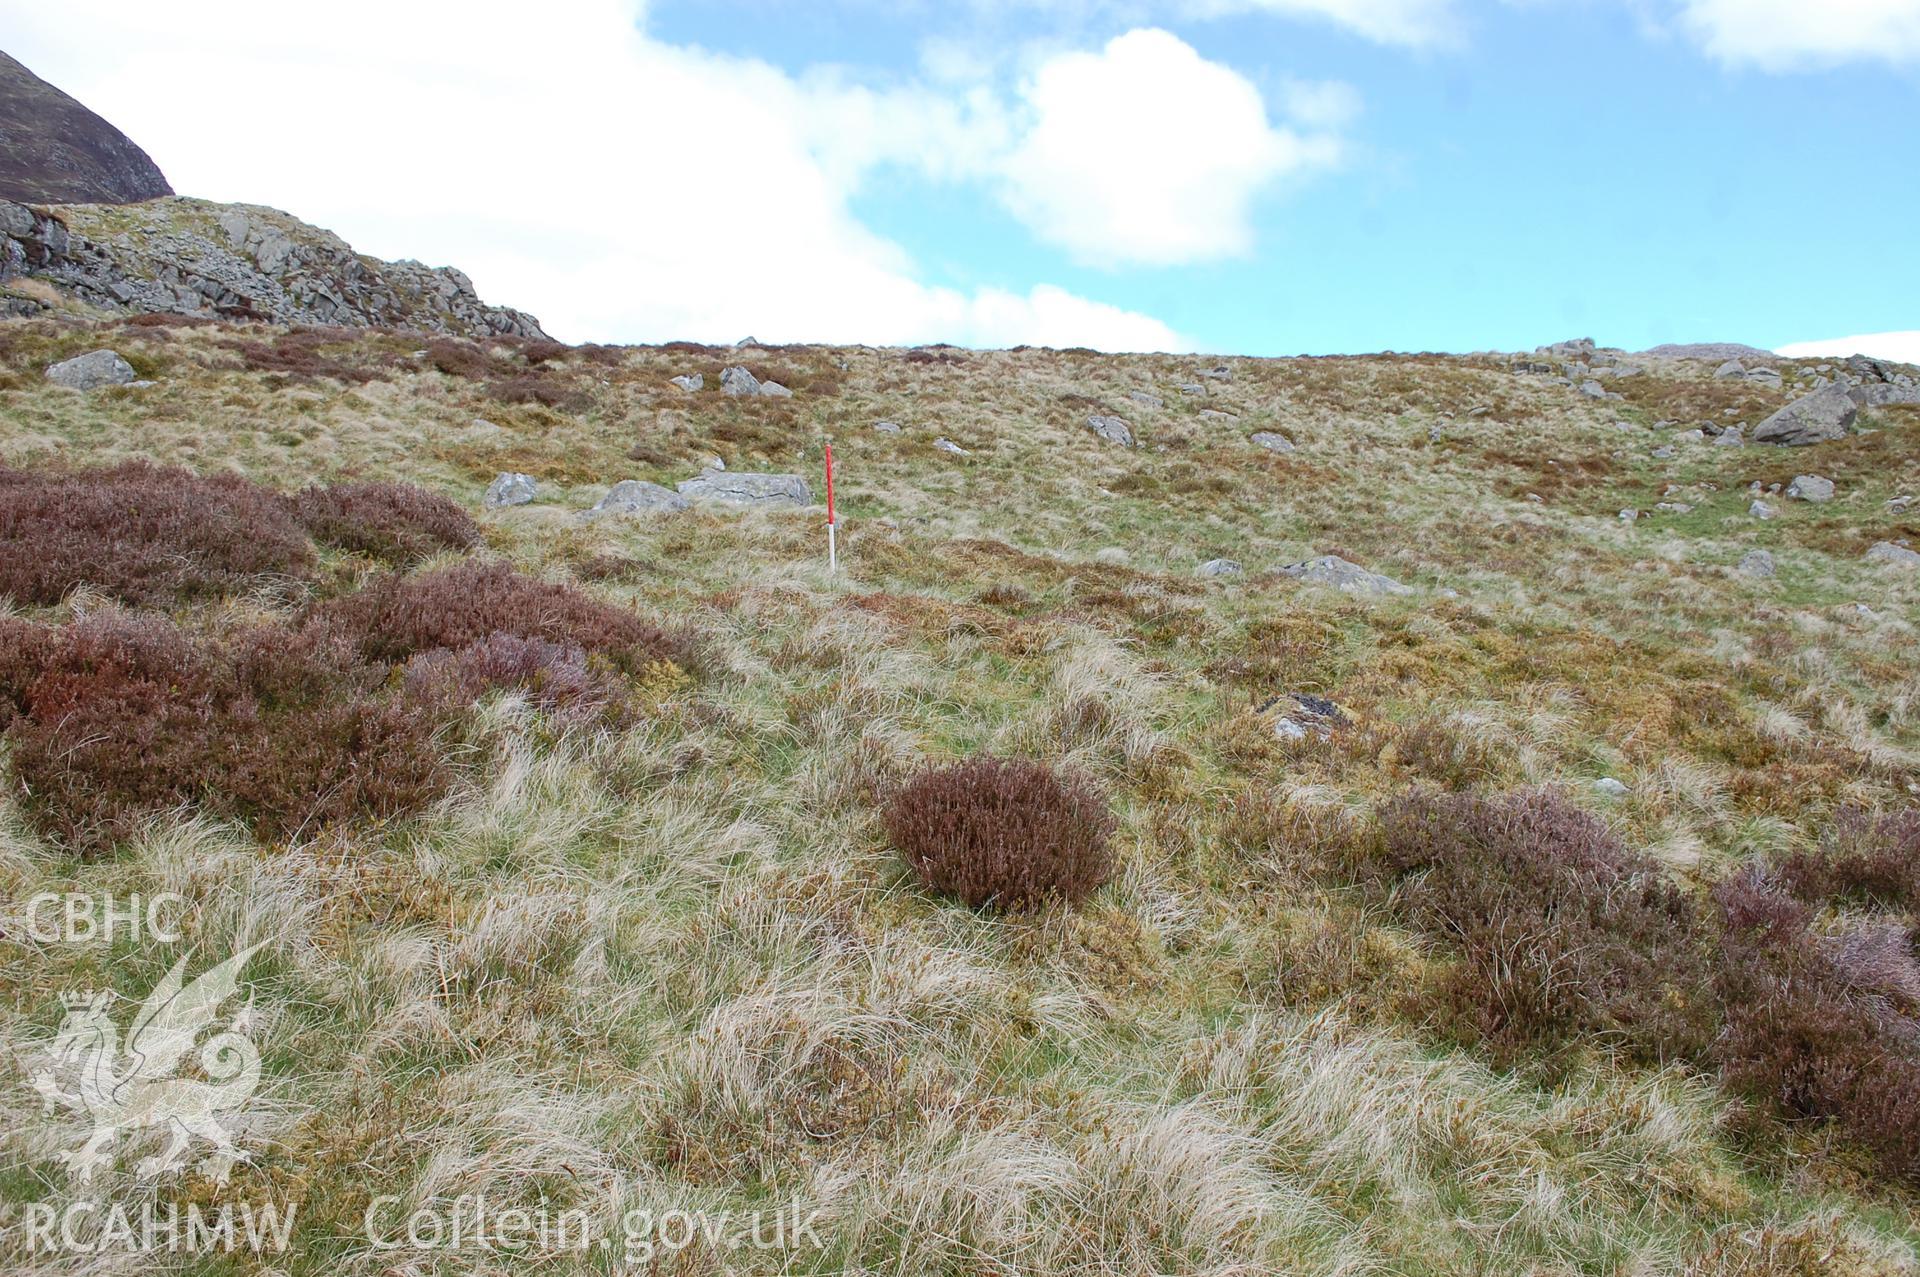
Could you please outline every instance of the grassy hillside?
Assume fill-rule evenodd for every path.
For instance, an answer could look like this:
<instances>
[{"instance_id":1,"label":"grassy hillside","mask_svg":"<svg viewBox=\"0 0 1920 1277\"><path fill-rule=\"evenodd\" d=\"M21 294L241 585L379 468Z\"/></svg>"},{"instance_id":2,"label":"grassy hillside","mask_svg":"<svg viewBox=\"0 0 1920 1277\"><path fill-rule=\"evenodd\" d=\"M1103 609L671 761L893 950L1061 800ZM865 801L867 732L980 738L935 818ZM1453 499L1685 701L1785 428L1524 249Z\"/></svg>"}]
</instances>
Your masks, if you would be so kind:
<instances>
[{"instance_id":1,"label":"grassy hillside","mask_svg":"<svg viewBox=\"0 0 1920 1277\"><path fill-rule=\"evenodd\" d=\"M70 819L103 797L23 690L48 658L0 654L17 694L0 815L0 880L15 903L42 891L186 896L181 942L0 940L0 1015L20 1069L59 1027L63 989L114 988L125 1018L181 955L199 966L264 941L248 972L265 1078L248 1131L260 1154L220 1191L202 1173L143 1177L128 1149L95 1186L125 1200L299 1202L288 1253L210 1258L88 1256L86 1272L1681 1273L1899 1273L1914 1269L1920 974L1908 949L1920 776L1919 573L1862 557L1873 543L1919 537L1920 443L1920 407L1865 409L1851 438L1798 450L1681 439L1698 422L1755 424L1788 395L1694 362L1652 362L1596 400L1496 356L1209 360L1046 351L492 347L392 333L45 321L0 327L0 499L25 476L144 459L293 493L311 484L400 480L453 500L479 523L390 552L295 511L268 566L190 590L160 561L140 599L102 579L12 610L17 647L160 612L182 652L338 621L351 644L313 692L391 708L414 665L369 645L387 576L499 559L661 635L644 660L586 661L581 707L539 677L384 740L424 770L404 794L371 751L344 772L381 802L308 802L287 822L269 785L208 773L204 795L120 804L111 828ZM1116 815L1114 876L1081 905L1005 914L967 909L916 882L882 828L886 800L920 765L984 753L1042 759L1091 778ZM364 1228L470 1195L493 1208L579 1207L616 1235L622 1211L818 1209L821 1246L637 1253L372 1247ZM842 571L826 572L821 509L580 518L617 479L684 480L707 463L818 476L827 438L838 462ZM24 1087L0 1117L6 1201L66 1203L82 1193L59 1158L86 1123L43 1116ZM154 384L75 394L43 381L46 363L109 345ZM1408 584L1407 594L1353 595L1276 571L1330 553ZM1287 741L1265 704L1289 692L1331 699L1341 721ZM539 480L532 505L482 512L481 491L502 470ZM366 746L359 727L285 758L305 777ZM794 397L724 397L718 372L740 362ZM1806 472L1835 480L1829 504L1765 494ZM1090 413L1123 417L1140 446L1121 449L1086 428ZM8 1272L80 1272L72 1255L14 1254ZM1772 552L1774 576L1738 569L1753 549ZM118 765L147 778L161 745Z\"/></svg>"}]
</instances>

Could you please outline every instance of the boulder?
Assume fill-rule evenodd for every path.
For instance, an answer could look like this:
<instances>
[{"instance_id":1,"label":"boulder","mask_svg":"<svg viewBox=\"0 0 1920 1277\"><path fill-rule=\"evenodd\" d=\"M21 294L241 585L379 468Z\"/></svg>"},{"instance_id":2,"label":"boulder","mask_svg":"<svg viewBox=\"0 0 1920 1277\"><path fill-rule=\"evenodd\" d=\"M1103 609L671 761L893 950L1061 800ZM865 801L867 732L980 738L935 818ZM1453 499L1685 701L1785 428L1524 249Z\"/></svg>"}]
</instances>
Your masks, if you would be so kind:
<instances>
[{"instance_id":1,"label":"boulder","mask_svg":"<svg viewBox=\"0 0 1920 1277\"><path fill-rule=\"evenodd\" d=\"M1580 394L1586 397L1594 399L1603 399L1607 397L1607 392L1604 385L1598 380L1589 379L1581 382L1577 388Z\"/></svg>"},{"instance_id":2,"label":"boulder","mask_svg":"<svg viewBox=\"0 0 1920 1277\"><path fill-rule=\"evenodd\" d=\"M1352 721L1349 715L1335 703L1325 698L1306 693L1288 693L1269 698L1253 709L1255 717L1268 723L1274 735L1283 741L1294 742L1309 739L1324 741L1330 738L1334 731L1348 726Z\"/></svg>"},{"instance_id":3,"label":"boulder","mask_svg":"<svg viewBox=\"0 0 1920 1277\"><path fill-rule=\"evenodd\" d=\"M671 379L672 383L685 391L694 392L702 390L704 386L704 375L699 373L675 376Z\"/></svg>"},{"instance_id":4,"label":"boulder","mask_svg":"<svg viewBox=\"0 0 1920 1277\"><path fill-rule=\"evenodd\" d=\"M501 472L489 485L483 498L483 505L488 508L501 508L525 504L533 501L536 491L536 482L530 475L513 472Z\"/></svg>"},{"instance_id":5,"label":"boulder","mask_svg":"<svg viewBox=\"0 0 1920 1277\"><path fill-rule=\"evenodd\" d=\"M1728 428L1715 438L1714 442L1716 446L1725 447L1739 447L1744 446L1745 441L1742 427L1734 426Z\"/></svg>"},{"instance_id":6,"label":"boulder","mask_svg":"<svg viewBox=\"0 0 1920 1277\"><path fill-rule=\"evenodd\" d=\"M1204 396L1207 392L1206 385L1196 382L1178 383L1176 387L1182 394L1192 396Z\"/></svg>"},{"instance_id":7,"label":"boulder","mask_svg":"<svg viewBox=\"0 0 1920 1277\"><path fill-rule=\"evenodd\" d=\"M623 515L678 512L688 508L689 503L686 497L659 484L637 480L626 480L616 483L587 514L591 515Z\"/></svg>"},{"instance_id":8,"label":"boulder","mask_svg":"<svg viewBox=\"0 0 1920 1277\"><path fill-rule=\"evenodd\" d=\"M735 396L749 396L761 394L761 383L749 370L741 366L730 366L722 370L720 381L721 389L724 394Z\"/></svg>"},{"instance_id":9,"label":"boulder","mask_svg":"<svg viewBox=\"0 0 1920 1277\"><path fill-rule=\"evenodd\" d=\"M100 349L54 364L45 369L45 377L57 385L76 390L87 391L108 386L130 384L136 380L135 370L116 352L109 349Z\"/></svg>"},{"instance_id":10,"label":"boulder","mask_svg":"<svg viewBox=\"0 0 1920 1277\"><path fill-rule=\"evenodd\" d=\"M1755 442L1783 446L1805 446L1844 437L1855 420L1858 408L1845 390L1836 385L1813 392L1783 407L1758 425L1753 436Z\"/></svg>"},{"instance_id":11,"label":"boulder","mask_svg":"<svg viewBox=\"0 0 1920 1277\"><path fill-rule=\"evenodd\" d=\"M1834 483L1829 479L1816 475L1801 475L1796 477L1788 487L1785 494L1790 498L1812 502L1824 502L1833 499L1835 491Z\"/></svg>"},{"instance_id":12,"label":"boulder","mask_svg":"<svg viewBox=\"0 0 1920 1277\"><path fill-rule=\"evenodd\" d=\"M1088 427L1098 436L1104 440L1130 448L1135 446L1135 438L1129 426L1120 418L1108 415L1092 415L1087 418Z\"/></svg>"},{"instance_id":13,"label":"boulder","mask_svg":"<svg viewBox=\"0 0 1920 1277\"><path fill-rule=\"evenodd\" d=\"M805 479L797 474L722 472L710 470L676 485L680 494L692 500L758 508L803 507L813 504L811 490Z\"/></svg>"},{"instance_id":14,"label":"boulder","mask_svg":"<svg viewBox=\"0 0 1920 1277\"><path fill-rule=\"evenodd\" d=\"M1718 366L1714 374L1715 378L1729 378L1745 376L1746 372L1744 365L1738 359L1730 359Z\"/></svg>"},{"instance_id":15,"label":"boulder","mask_svg":"<svg viewBox=\"0 0 1920 1277\"><path fill-rule=\"evenodd\" d=\"M1889 542L1884 541L1874 544L1864 555L1867 561L1891 564L1910 569L1920 567L1920 554L1907 547Z\"/></svg>"},{"instance_id":16,"label":"boulder","mask_svg":"<svg viewBox=\"0 0 1920 1277\"><path fill-rule=\"evenodd\" d=\"M901 434L902 428L899 424L889 420L883 420L874 423L872 428L877 432L891 434Z\"/></svg>"},{"instance_id":17,"label":"boulder","mask_svg":"<svg viewBox=\"0 0 1920 1277\"><path fill-rule=\"evenodd\" d=\"M791 397L793 392L782 384L775 381L768 380L760 383L758 393L763 396L774 397Z\"/></svg>"},{"instance_id":18,"label":"boulder","mask_svg":"<svg viewBox=\"0 0 1920 1277\"><path fill-rule=\"evenodd\" d=\"M1737 570L1744 575L1763 578L1775 576L1776 566L1774 557L1768 550L1756 549L1745 554L1739 561Z\"/></svg>"},{"instance_id":19,"label":"boulder","mask_svg":"<svg viewBox=\"0 0 1920 1277\"><path fill-rule=\"evenodd\" d=\"M1327 555L1280 567L1279 572L1302 580L1334 587L1348 592L1367 594L1404 594L1414 592L1411 587L1384 575L1372 572L1338 556Z\"/></svg>"},{"instance_id":20,"label":"boulder","mask_svg":"<svg viewBox=\"0 0 1920 1277\"><path fill-rule=\"evenodd\" d=\"M938 437L932 444L933 448L957 455L970 455L969 450L944 437Z\"/></svg>"},{"instance_id":21,"label":"boulder","mask_svg":"<svg viewBox=\"0 0 1920 1277\"><path fill-rule=\"evenodd\" d=\"M1283 453L1295 451L1296 445L1284 435L1273 432L1262 431L1253 433L1249 438L1252 443L1270 451Z\"/></svg>"},{"instance_id":22,"label":"boulder","mask_svg":"<svg viewBox=\"0 0 1920 1277\"><path fill-rule=\"evenodd\" d=\"M1222 577L1241 574L1245 570L1239 561L1221 558L1207 561L1198 567L1198 575L1204 578Z\"/></svg>"},{"instance_id":23,"label":"boulder","mask_svg":"<svg viewBox=\"0 0 1920 1277\"><path fill-rule=\"evenodd\" d=\"M1152 409L1160 409L1164 407L1164 400L1158 395L1144 391L1136 390L1129 392L1129 398L1134 402Z\"/></svg>"},{"instance_id":24,"label":"boulder","mask_svg":"<svg viewBox=\"0 0 1920 1277\"><path fill-rule=\"evenodd\" d=\"M1750 516L1765 520L1775 518L1775 509L1764 501L1755 500L1750 503L1748 512Z\"/></svg>"},{"instance_id":25,"label":"boulder","mask_svg":"<svg viewBox=\"0 0 1920 1277\"><path fill-rule=\"evenodd\" d=\"M1596 792L1608 798L1621 798L1627 796L1630 792L1629 787L1614 777L1604 777L1594 781L1593 787Z\"/></svg>"}]
</instances>

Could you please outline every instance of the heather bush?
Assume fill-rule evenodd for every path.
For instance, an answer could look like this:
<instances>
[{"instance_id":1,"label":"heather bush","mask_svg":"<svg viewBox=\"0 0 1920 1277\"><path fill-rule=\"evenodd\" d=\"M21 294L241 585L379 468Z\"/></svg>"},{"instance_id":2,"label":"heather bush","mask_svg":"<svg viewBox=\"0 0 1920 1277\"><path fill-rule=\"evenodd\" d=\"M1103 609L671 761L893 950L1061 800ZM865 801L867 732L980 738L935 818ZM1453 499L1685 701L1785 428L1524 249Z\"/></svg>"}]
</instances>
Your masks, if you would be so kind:
<instances>
[{"instance_id":1,"label":"heather bush","mask_svg":"<svg viewBox=\"0 0 1920 1277\"><path fill-rule=\"evenodd\" d=\"M463 509L443 496L407 483L372 481L309 487L291 499L297 517L317 541L337 548L366 554L397 566L407 566L443 549L468 549L480 541L479 527Z\"/></svg>"},{"instance_id":2,"label":"heather bush","mask_svg":"<svg viewBox=\"0 0 1920 1277\"><path fill-rule=\"evenodd\" d=\"M454 338L438 338L428 343L425 360L439 371L451 376L472 380L484 379L496 371L496 362L484 349L472 342Z\"/></svg>"},{"instance_id":3,"label":"heather bush","mask_svg":"<svg viewBox=\"0 0 1920 1277\"><path fill-rule=\"evenodd\" d=\"M1779 867L1780 886L1805 901L1831 900L1915 910L1920 907L1920 808L1879 814L1850 807L1838 813L1817 849L1795 853Z\"/></svg>"},{"instance_id":4,"label":"heather bush","mask_svg":"<svg viewBox=\"0 0 1920 1277\"><path fill-rule=\"evenodd\" d=\"M1827 1119L1873 1158L1881 1175L1910 1183L1920 1180L1920 1026L1889 993L1888 984L1912 981L1910 953L1889 953L1884 934L1857 940L1821 937L1813 930L1814 906L1793 897L1756 866L1735 873L1715 890L1723 927L1715 986L1727 1020L1715 1050L1725 1086L1790 1119Z\"/></svg>"},{"instance_id":5,"label":"heather bush","mask_svg":"<svg viewBox=\"0 0 1920 1277\"><path fill-rule=\"evenodd\" d=\"M232 345L250 371L280 374L299 380L326 378L352 384L363 384L386 377L388 369L380 364L352 362L329 349L343 347L350 352L358 345L362 335L352 330L320 327L295 327L266 341L242 340Z\"/></svg>"},{"instance_id":6,"label":"heather bush","mask_svg":"<svg viewBox=\"0 0 1920 1277\"><path fill-rule=\"evenodd\" d=\"M1109 879L1114 864L1109 844L1114 824L1106 799L1087 779L1035 762L982 757L924 770L902 785L884 809L884 825L894 844L926 885L977 907L991 906L1004 910L1035 908L1051 901L1077 903Z\"/></svg>"},{"instance_id":7,"label":"heather bush","mask_svg":"<svg viewBox=\"0 0 1920 1277\"><path fill-rule=\"evenodd\" d=\"M691 644L684 635L673 634L625 610L600 602L569 585L545 582L520 574L507 564L468 562L425 573L387 578L323 608L314 615L337 622L356 638L365 657L394 665L436 648L456 651L500 634L570 646L604 657L617 668L630 674L654 660L671 660L683 666L691 664Z\"/></svg>"},{"instance_id":8,"label":"heather bush","mask_svg":"<svg viewBox=\"0 0 1920 1277\"><path fill-rule=\"evenodd\" d=\"M1693 903L1652 861L1631 852L1604 822L1549 790L1498 796L1420 793L1400 798L1381 812L1381 851L1370 872L1410 923L1458 948L1459 960L1441 994L1440 1019L1460 1040L1483 1044L1503 1063L1534 1049L1552 1053L1584 1040L1613 1045L1633 1060L1656 1062L1698 1056L1714 1032L1708 964Z\"/></svg>"},{"instance_id":9,"label":"heather bush","mask_svg":"<svg viewBox=\"0 0 1920 1277\"><path fill-rule=\"evenodd\" d=\"M524 373L487 382L487 394L502 404L535 404L565 412L582 412L590 403L587 393L580 387L536 373Z\"/></svg>"},{"instance_id":10,"label":"heather bush","mask_svg":"<svg viewBox=\"0 0 1920 1277\"><path fill-rule=\"evenodd\" d=\"M156 604L238 590L270 577L304 577L314 565L308 537L278 496L236 475L197 476L186 470L132 462L109 468L37 475L0 469L0 593L22 603L53 604L82 582L132 604Z\"/></svg>"},{"instance_id":11,"label":"heather bush","mask_svg":"<svg viewBox=\"0 0 1920 1277\"><path fill-rule=\"evenodd\" d=\"M22 684L6 733L25 812L39 828L83 851L100 851L149 813L189 804L248 822L264 837L283 838L338 822L387 819L416 809L443 791L451 776L438 738L457 716L450 702L387 689L385 671L359 661L350 644L316 626L296 634L272 626L248 630L225 642L194 636L161 617L100 614L74 623L39 640L37 669L8 681Z\"/></svg>"},{"instance_id":12,"label":"heather bush","mask_svg":"<svg viewBox=\"0 0 1920 1277\"><path fill-rule=\"evenodd\" d=\"M438 648L416 654L405 667L406 686L425 696L469 703L493 691L506 688L521 689L540 707L575 715L616 714L625 706L625 688L605 662L592 658L579 646L497 632L455 651Z\"/></svg>"}]
</instances>

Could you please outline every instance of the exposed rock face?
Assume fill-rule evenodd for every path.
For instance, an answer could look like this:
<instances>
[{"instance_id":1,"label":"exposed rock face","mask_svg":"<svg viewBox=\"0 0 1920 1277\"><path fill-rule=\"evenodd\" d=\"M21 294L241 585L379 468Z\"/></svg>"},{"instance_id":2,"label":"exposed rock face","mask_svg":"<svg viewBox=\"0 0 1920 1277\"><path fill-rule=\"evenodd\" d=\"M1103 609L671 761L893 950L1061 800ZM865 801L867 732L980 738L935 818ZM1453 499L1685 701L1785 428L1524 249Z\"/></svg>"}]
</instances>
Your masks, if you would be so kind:
<instances>
[{"instance_id":1,"label":"exposed rock face","mask_svg":"<svg viewBox=\"0 0 1920 1277\"><path fill-rule=\"evenodd\" d=\"M84 391L112 385L128 384L136 380L135 370L115 351L103 349L90 352L52 365L45 370L47 379L66 388Z\"/></svg>"},{"instance_id":2,"label":"exposed rock face","mask_svg":"<svg viewBox=\"0 0 1920 1277\"><path fill-rule=\"evenodd\" d=\"M1651 356L1718 361L1734 360L1749 361L1754 359L1771 360L1777 357L1770 351L1745 344L1722 342L1672 343L1655 346L1641 353Z\"/></svg>"},{"instance_id":3,"label":"exposed rock face","mask_svg":"<svg viewBox=\"0 0 1920 1277\"><path fill-rule=\"evenodd\" d=\"M761 383L749 370L741 366L730 366L722 370L720 384L723 394L734 396L751 396L761 394Z\"/></svg>"},{"instance_id":4,"label":"exposed rock face","mask_svg":"<svg viewBox=\"0 0 1920 1277\"><path fill-rule=\"evenodd\" d=\"M696 477L678 483L678 492L689 499L756 507L806 506L812 503L811 490L803 477L795 474L761 474L721 472L709 470Z\"/></svg>"},{"instance_id":5,"label":"exposed rock face","mask_svg":"<svg viewBox=\"0 0 1920 1277\"><path fill-rule=\"evenodd\" d=\"M341 238L276 210L171 197L133 206L69 205L40 210L0 201L0 284L18 274L44 280L82 304L118 313L155 312L283 323L403 329L475 337L546 338L534 317L480 301L467 275L452 267L429 267L415 261L385 262L358 254ZM9 308L17 313L42 307L29 299L12 298Z\"/></svg>"},{"instance_id":6,"label":"exposed rock face","mask_svg":"<svg viewBox=\"0 0 1920 1277\"><path fill-rule=\"evenodd\" d=\"M1375 594L1403 594L1412 592L1412 587L1384 575L1373 572L1337 556L1328 555L1281 567L1282 573L1315 583L1332 586L1352 593Z\"/></svg>"},{"instance_id":7,"label":"exposed rock face","mask_svg":"<svg viewBox=\"0 0 1920 1277\"><path fill-rule=\"evenodd\" d=\"M76 203L129 203L172 195L172 189L149 155L108 122L7 55L0 52L0 198L43 204Z\"/></svg>"},{"instance_id":8,"label":"exposed rock face","mask_svg":"<svg viewBox=\"0 0 1920 1277\"><path fill-rule=\"evenodd\" d=\"M1804 446L1845 437L1857 414L1857 407L1845 388L1835 385L1818 390L1786 405L1757 426L1753 436L1756 443L1790 446Z\"/></svg>"}]
</instances>

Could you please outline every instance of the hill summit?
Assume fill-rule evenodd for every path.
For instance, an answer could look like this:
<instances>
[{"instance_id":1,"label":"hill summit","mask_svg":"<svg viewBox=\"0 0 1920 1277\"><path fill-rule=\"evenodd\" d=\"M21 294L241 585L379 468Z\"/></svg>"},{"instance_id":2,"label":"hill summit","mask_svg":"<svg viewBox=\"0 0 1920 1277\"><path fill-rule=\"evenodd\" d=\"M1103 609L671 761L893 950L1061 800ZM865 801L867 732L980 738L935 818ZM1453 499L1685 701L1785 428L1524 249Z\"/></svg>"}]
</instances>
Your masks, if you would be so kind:
<instances>
[{"instance_id":1,"label":"hill summit","mask_svg":"<svg viewBox=\"0 0 1920 1277\"><path fill-rule=\"evenodd\" d=\"M103 118L8 55L0 51L0 198L33 203L130 203L174 194L170 184L148 154Z\"/></svg>"}]
</instances>

